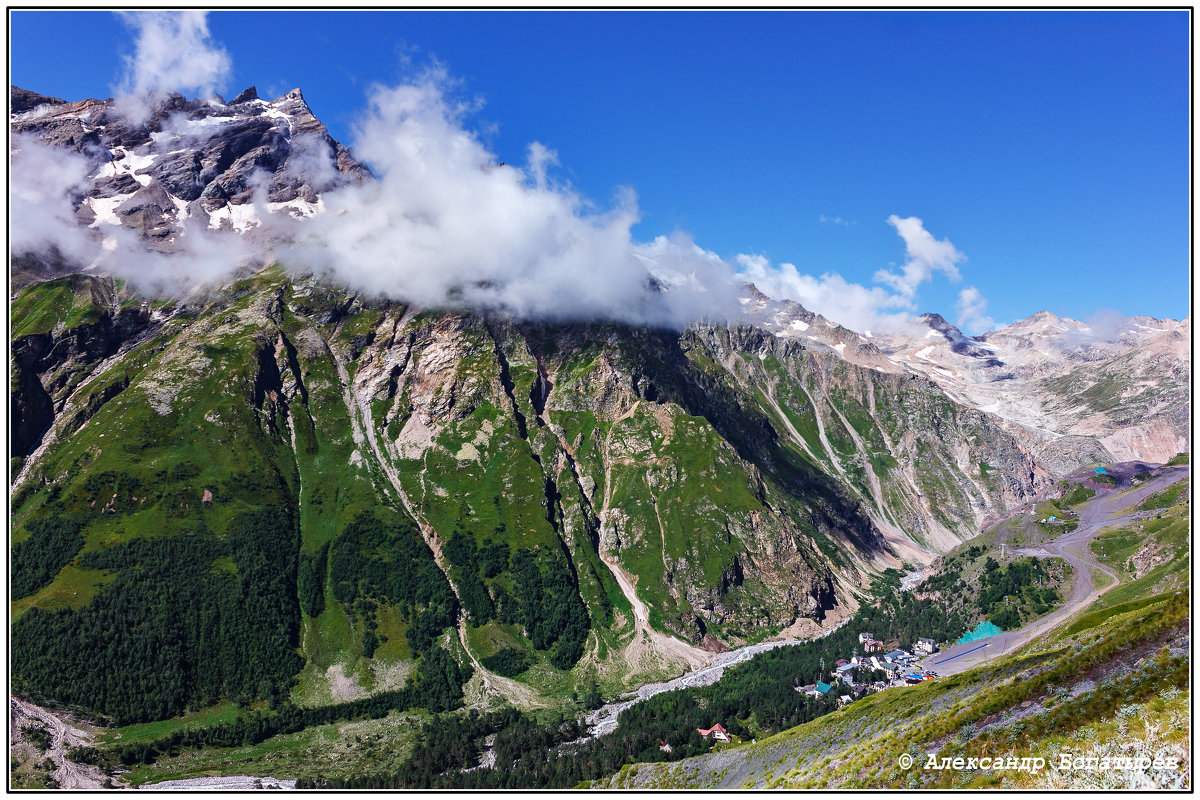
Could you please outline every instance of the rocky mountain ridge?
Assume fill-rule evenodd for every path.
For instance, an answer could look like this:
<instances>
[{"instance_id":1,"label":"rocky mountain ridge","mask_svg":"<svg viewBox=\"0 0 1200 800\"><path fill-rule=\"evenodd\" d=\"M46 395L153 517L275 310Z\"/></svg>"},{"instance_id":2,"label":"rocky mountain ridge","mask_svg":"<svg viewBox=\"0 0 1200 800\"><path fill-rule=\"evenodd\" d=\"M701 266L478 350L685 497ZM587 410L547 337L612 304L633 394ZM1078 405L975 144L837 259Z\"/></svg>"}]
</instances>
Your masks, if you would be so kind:
<instances>
[{"instance_id":1,"label":"rocky mountain ridge","mask_svg":"<svg viewBox=\"0 0 1200 800\"><path fill-rule=\"evenodd\" d=\"M1190 317L1180 321L1142 317L1114 317L1095 327L1043 311L995 331L971 338L937 314L922 314L913 324L899 330L856 333L790 302L770 300L751 287L743 305L757 324L783 338L807 340L815 347L824 346L845 360L883 373L912 372L931 379L956 401L995 416L1032 451L1051 473L1061 477L1088 463L1139 459L1162 463L1187 447L1190 429Z\"/></svg>"},{"instance_id":2,"label":"rocky mountain ridge","mask_svg":"<svg viewBox=\"0 0 1200 800\"><path fill-rule=\"evenodd\" d=\"M12 86L10 93L10 128L16 148L23 137L80 154L88 159L89 169L83 193L75 199L78 222L104 238L107 226L129 227L153 248L169 252L190 222L206 229L232 229L243 233L261 225L263 215L310 216L320 208L320 193L340 184L364 180L370 174L311 112L299 88L271 101L260 99L252 86L226 104L219 98L191 101L175 93L155 103L144 122L132 121L116 99L64 102Z\"/></svg>"}]
</instances>

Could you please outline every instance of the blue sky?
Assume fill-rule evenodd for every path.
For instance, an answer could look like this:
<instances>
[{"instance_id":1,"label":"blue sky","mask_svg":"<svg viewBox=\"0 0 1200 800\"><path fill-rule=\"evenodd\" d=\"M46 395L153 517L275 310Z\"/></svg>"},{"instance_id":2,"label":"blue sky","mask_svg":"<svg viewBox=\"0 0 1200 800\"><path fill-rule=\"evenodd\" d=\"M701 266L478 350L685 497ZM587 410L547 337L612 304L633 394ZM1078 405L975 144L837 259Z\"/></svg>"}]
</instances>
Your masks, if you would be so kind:
<instances>
[{"instance_id":1,"label":"blue sky","mask_svg":"<svg viewBox=\"0 0 1200 800\"><path fill-rule=\"evenodd\" d=\"M906 262L905 244L887 218L919 217L932 238L953 243L960 282L938 273L918 288L913 311L936 311L953 320L960 290L972 285L987 302L986 316L1005 323L1043 309L1084 320L1100 309L1178 319L1190 313L1189 19L1186 11L991 12L819 11L769 12L216 12L207 18L213 40L232 57L232 73L218 88L227 98L251 84L270 97L300 86L313 110L340 140L352 143L369 85L402 83L437 59L457 82L456 95L483 102L466 122L501 160L521 162L532 140L558 152L558 176L604 208L621 185L635 190L642 220L632 230L639 241L680 230L730 262L745 253L816 276L829 272L870 288L878 270L899 270ZM134 42L129 28L107 11L11 11L11 80L17 86L68 99L112 96Z\"/></svg>"}]
</instances>

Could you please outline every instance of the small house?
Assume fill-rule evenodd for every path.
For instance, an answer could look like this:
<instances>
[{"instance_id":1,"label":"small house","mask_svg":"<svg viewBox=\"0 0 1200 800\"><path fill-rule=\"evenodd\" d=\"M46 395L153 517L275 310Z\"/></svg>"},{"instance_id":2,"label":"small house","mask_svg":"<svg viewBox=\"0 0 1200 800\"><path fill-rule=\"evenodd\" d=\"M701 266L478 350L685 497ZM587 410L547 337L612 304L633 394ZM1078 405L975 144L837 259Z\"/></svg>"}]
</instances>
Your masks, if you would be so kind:
<instances>
[{"instance_id":1,"label":"small house","mask_svg":"<svg viewBox=\"0 0 1200 800\"><path fill-rule=\"evenodd\" d=\"M716 723L710 729L701 729L697 728L698 733L705 739L711 737L714 741L727 743L731 741L727 731L720 723Z\"/></svg>"},{"instance_id":2,"label":"small house","mask_svg":"<svg viewBox=\"0 0 1200 800\"><path fill-rule=\"evenodd\" d=\"M835 663L835 667L840 669L842 667L850 663L847 659L838 659Z\"/></svg>"},{"instance_id":3,"label":"small house","mask_svg":"<svg viewBox=\"0 0 1200 800\"><path fill-rule=\"evenodd\" d=\"M858 636L858 640L860 644L864 644L875 639L872 633L860 633Z\"/></svg>"},{"instance_id":4,"label":"small house","mask_svg":"<svg viewBox=\"0 0 1200 800\"><path fill-rule=\"evenodd\" d=\"M828 695L833 687L829 684L822 682L818 682L815 686L815 691L822 695Z\"/></svg>"},{"instance_id":5,"label":"small house","mask_svg":"<svg viewBox=\"0 0 1200 800\"><path fill-rule=\"evenodd\" d=\"M916 651L925 655L931 654L937 651L936 643L933 639L925 637L920 637L915 646Z\"/></svg>"},{"instance_id":6,"label":"small house","mask_svg":"<svg viewBox=\"0 0 1200 800\"><path fill-rule=\"evenodd\" d=\"M841 695L839 698L839 706L844 706L852 702L851 696L847 695Z\"/></svg>"},{"instance_id":7,"label":"small house","mask_svg":"<svg viewBox=\"0 0 1200 800\"><path fill-rule=\"evenodd\" d=\"M864 649L866 653L877 652L882 652L885 650L885 646L882 642L872 639L864 643Z\"/></svg>"}]
</instances>

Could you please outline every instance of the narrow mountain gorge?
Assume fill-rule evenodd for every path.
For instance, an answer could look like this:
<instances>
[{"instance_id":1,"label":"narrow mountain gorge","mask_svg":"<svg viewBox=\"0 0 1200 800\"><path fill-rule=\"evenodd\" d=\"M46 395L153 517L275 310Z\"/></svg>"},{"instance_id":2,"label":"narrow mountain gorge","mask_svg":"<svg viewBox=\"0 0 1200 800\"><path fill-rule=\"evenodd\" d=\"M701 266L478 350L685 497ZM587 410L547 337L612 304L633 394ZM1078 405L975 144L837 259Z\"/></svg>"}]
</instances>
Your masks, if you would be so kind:
<instances>
[{"instance_id":1,"label":"narrow mountain gorge","mask_svg":"<svg viewBox=\"0 0 1200 800\"><path fill-rule=\"evenodd\" d=\"M1066 468L1114 454L1169 458L1186 441L1189 322L1139 322L1152 333L1080 351L1066 374L1045 367L1063 348L1015 358L1042 340L1021 323L973 341L929 317L930 341L859 334L746 286L744 320L697 323L680 330L607 322L530 321L494 310L422 307L353 290L302 265L269 258L186 294L147 291L56 252L13 259L10 346L14 688L36 702L74 705L123 724L167 718L229 700L311 710L383 697L397 708L447 709L463 702L545 706L599 684L612 693L707 662L713 653L787 632L812 636L853 614L882 570L925 563L1053 486ZM251 88L229 103L169 97L140 125L131 125L108 100L71 103L12 88L14 148L34 142L80 155L91 172L74 203L75 224L99 242L131 234L153 252L171 254L209 231L235 233L264 252L285 240L286 223L323 213L323 191L373 178L312 114L298 89L267 103ZM1005 410L1036 389L1039 419L1018 418Z\"/></svg>"}]
</instances>

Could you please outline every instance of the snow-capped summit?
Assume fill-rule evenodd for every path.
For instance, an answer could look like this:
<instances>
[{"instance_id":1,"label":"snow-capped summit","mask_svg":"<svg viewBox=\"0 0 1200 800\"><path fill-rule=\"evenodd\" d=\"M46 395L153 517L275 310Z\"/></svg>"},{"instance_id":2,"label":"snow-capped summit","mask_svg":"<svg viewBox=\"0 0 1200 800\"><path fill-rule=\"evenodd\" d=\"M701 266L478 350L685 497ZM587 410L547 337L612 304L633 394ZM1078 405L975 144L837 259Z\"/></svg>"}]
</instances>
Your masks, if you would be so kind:
<instances>
[{"instance_id":1,"label":"snow-capped summit","mask_svg":"<svg viewBox=\"0 0 1200 800\"><path fill-rule=\"evenodd\" d=\"M85 155L91 168L75 212L80 223L89 227L119 226L133 229L153 248L169 251L185 220L197 219L207 228L228 227L243 231L260 225L264 214L281 213L301 217L321 211L320 193L342 183L360 181L369 174L312 113L298 88L272 101L262 100L252 86L227 103L219 98L192 101L174 93L156 103L143 124L127 117L119 101L92 99L69 103L12 86L10 126L17 147L22 136Z\"/></svg>"}]
</instances>

